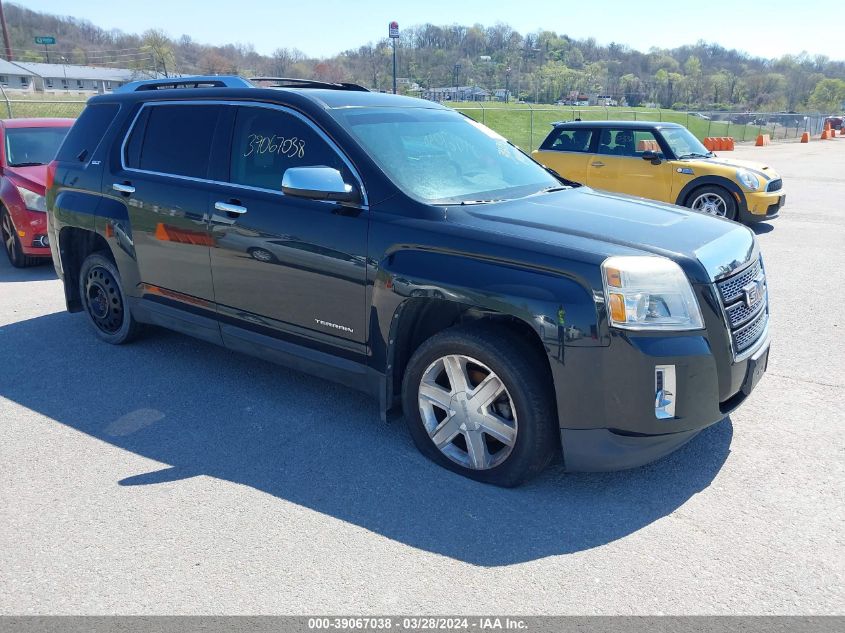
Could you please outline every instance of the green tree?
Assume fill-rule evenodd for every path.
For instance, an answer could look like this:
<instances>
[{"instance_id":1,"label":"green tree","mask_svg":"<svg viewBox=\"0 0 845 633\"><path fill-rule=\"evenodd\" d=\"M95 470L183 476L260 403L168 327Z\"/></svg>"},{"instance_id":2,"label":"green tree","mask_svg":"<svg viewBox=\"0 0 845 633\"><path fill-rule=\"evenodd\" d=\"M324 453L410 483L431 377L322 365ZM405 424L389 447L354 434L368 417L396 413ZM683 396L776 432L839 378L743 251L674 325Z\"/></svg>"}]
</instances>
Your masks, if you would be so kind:
<instances>
[{"instance_id":1,"label":"green tree","mask_svg":"<svg viewBox=\"0 0 845 633\"><path fill-rule=\"evenodd\" d=\"M811 107L823 112L828 113L841 111L845 105L845 80L827 78L818 82L810 97L808 102Z\"/></svg>"}]
</instances>

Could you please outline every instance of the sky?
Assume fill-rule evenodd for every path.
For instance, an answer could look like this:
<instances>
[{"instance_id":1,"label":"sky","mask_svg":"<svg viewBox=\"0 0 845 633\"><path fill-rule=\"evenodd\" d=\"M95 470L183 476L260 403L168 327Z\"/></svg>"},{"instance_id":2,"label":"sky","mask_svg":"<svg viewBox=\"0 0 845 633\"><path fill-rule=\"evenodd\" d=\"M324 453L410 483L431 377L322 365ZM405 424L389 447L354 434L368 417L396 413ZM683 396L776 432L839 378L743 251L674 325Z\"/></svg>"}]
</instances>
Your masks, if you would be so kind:
<instances>
[{"instance_id":1,"label":"sky","mask_svg":"<svg viewBox=\"0 0 845 633\"><path fill-rule=\"evenodd\" d=\"M312 57L324 57L386 37L389 22L396 19L402 27L429 22L435 24L491 25L504 21L522 34L545 28L578 39L593 37L601 44L617 42L645 52L651 47L671 48L702 39L767 58L805 51L845 61L845 15L832 0L710 0L706 2L637 0L505 0L417 0L413 2L374 0L209 0L17 0L21 4L33 10L87 19L100 27L138 33L150 28L162 29L173 37L189 34L195 41L206 44L251 43L258 53L269 54L278 47L298 48Z\"/></svg>"}]
</instances>

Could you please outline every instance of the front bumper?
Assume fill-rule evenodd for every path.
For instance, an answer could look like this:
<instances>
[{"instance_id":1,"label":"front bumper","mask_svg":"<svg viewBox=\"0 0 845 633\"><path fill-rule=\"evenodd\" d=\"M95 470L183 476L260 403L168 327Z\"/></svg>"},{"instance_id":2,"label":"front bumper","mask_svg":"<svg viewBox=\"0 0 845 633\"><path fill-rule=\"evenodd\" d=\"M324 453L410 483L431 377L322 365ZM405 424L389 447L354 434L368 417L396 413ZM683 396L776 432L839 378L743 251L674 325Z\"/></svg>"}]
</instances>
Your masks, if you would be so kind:
<instances>
[{"instance_id":1,"label":"front bumper","mask_svg":"<svg viewBox=\"0 0 845 633\"><path fill-rule=\"evenodd\" d=\"M764 221L777 217L786 200L786 196L783 190L772 192L763 192L745 193L746 201L746 208L742 214L742 219L748 222Z\"/></svg>"},{"instance_id":2,"label":"front bumper","mask_svg":"<svg viewBox=\"0 0 845 633\"><path fill-rule=\"evenodd\" d=\"M565 468L570 471L603 471L633 468L658 459L672 452L693 438L703 429L722 420L744 402L766 370L770 340L767 333L739 360L734 360L729 348L721 342L700 334L669 336L616 333L607 348L566 349L565 364L553 365L561 427L560 431ZM675 417L661 419L657 416L655 406L655 367L673 365L676 374ZM591 363L585 354L594 355Z\"/></svg>"},{"instance_id":3,"label":"front bumper","mask_svg":"<svg viewBox=\"0 0 845 633\"><path fill-rule=\"evenodd\" d=\"M28 209L18 210L16 221L16 228L19 232L18 236L21 244L21 248L24 254L31 257L50 257L51 253L47 233L47 224L46 213Z\"/></svg>"}]
</instances>

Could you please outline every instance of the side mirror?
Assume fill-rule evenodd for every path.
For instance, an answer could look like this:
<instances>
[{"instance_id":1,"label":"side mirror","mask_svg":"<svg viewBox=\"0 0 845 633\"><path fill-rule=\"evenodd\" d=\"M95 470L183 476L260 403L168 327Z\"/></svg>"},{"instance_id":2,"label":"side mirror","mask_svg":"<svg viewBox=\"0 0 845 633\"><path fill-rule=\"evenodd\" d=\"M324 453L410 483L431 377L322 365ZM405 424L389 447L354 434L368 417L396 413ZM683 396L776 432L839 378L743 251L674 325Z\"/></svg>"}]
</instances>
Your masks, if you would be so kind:
<instances>
[{"instance_id":1,"label":"side mirror","mask_svg":"<svg viewBox=\"0 0 845 633\"><path fill-rule=\"evenodd\" d=\"M653 151L649 150L650 151L644 151L641 156L642 160L650 161L654 165L658 165L662 163L661 159L657 153Z\"/></svg>"},{"instance_id":2,"label":"side mirror","mask_svg":"<svg viewBox=\"0 0 845 633\"><path fill-rule=\"evenodd\" d=\"M322 166L314 167L294 167L286 169L282 181L282 191L285 195L316 200L328 200L342 202L359 202L359 194L356 188L349 184L345 183L340 172L334 168Z\"/></svg>"}]
</instances>

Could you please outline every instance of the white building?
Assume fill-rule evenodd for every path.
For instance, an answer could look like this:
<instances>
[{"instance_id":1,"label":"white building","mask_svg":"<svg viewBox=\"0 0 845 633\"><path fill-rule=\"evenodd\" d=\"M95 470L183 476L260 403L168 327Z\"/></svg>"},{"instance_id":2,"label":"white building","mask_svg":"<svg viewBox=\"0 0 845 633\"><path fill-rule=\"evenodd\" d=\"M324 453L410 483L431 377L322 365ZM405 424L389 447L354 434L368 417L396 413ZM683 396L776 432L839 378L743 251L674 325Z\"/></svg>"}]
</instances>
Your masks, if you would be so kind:
<instances>
[{"instance_id":1,"label":"white building","mask_svg":"<svg viewBox=\"0 0 845 633\"><path fill-rule=\"evenodd\" d=\"M113 90L130 81L150 77L153 73L132 69L85 66L69 64L52 64L37 62L10 62L0 59L0 81L5 89L52 93L101 93Z\"/></svg>"},{"instance_id":2,"label":"white building","mask_svg":"<svg viewBox=\"0 0 845 633\"><path fill-rule=\"evenodd\" d=\"M0 83L4 90L11 90L28 91L32 90L33 82L34 77L32 73L10 62L0 59Z\"/></svg>"}]
</instances>

